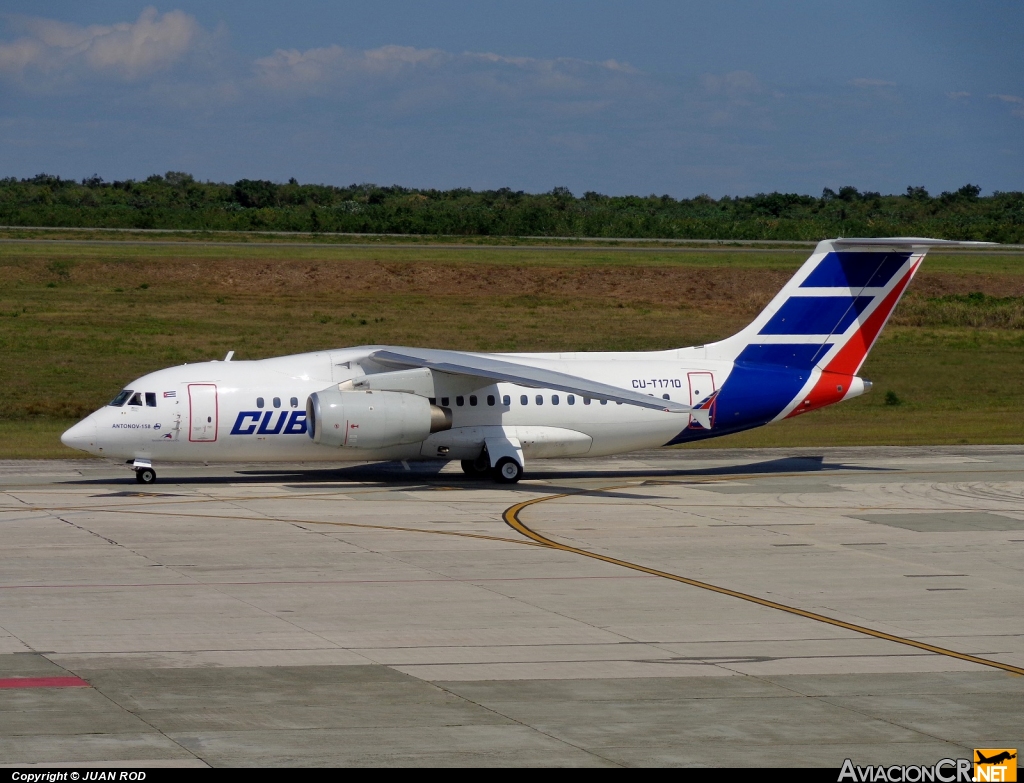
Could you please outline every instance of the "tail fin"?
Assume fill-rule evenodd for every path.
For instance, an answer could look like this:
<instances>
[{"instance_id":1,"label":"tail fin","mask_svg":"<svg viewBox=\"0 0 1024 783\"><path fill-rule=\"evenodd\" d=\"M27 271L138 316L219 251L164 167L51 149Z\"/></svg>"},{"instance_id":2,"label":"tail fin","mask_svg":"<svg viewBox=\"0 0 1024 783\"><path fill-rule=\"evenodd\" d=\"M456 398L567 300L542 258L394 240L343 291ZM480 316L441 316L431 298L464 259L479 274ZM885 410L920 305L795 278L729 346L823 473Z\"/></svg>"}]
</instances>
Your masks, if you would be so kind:
<instances>
[{"instance_id":1,"label":"tail fin","mask_svg":"<svg viewBox=\"0 0 1024 783\"><path fill-rule=\"evenodd\" d=\"M728 339L706 346L708 358L735 362L732 375L745 366L784 371L795 370L785 402L768 420L775 420L802 413L864 392L864 382L855 377L930 246L973 246L994 244L917 238L886 238L882 239L839 239L822 241L802 267L748 327Z\"/></svg>"}]
</instances>

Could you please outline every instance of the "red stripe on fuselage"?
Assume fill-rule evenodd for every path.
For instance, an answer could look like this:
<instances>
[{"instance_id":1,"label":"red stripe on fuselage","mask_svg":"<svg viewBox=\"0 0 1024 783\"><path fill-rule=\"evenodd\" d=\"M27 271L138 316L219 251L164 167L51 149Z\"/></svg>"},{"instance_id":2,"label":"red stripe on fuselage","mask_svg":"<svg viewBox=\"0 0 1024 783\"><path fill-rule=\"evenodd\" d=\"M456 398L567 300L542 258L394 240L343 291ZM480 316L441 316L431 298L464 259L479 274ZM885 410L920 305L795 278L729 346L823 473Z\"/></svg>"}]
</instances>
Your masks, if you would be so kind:
<instances>
[{"instance_id":1,"label":"red stripe on fuselage","mask_svg":"<svg viewBox=\"0 0 1024 783\"><path fill-rule=\"evenodd\" d=\"M786 418L792 417L842 400L848 392L854 376L858 371L906 287L914 275L920 263L920 258L889 293L823 370L819 379L813 388Z\"/></svg>"}]
</instances>

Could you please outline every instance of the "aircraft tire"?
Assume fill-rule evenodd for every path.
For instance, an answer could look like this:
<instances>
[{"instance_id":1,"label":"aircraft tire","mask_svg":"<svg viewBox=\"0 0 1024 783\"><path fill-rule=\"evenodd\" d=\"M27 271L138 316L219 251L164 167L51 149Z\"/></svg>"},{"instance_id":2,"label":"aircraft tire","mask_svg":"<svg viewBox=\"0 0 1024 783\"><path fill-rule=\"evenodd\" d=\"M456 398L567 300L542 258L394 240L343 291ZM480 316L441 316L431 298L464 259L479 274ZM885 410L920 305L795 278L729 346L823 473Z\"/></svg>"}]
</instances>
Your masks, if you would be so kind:
<instances>
[{"instance_id":1,"label":"aircraft tire","mask_svg":"<svg viewBox=\"0 0 1024 783\"><path fill-rule=\"evenodd\" d=\"M143 484L151 484L155 483L157 477L155 471L151 468L142 468L136 471L136 482Z\"/></svg>"},{"instance_id":2,"label":"aircraft tire","mask_svg":"<svg viewBox=\"0 0 1024 783\"><path fill-rule=\"evenodd\" d=\"M478 478L485 477L490 471L489 461L484 457L483 459L479 458L472 460L461 460L461 468L465 475L472 478Z\"/></svg>"},{"instance_id":3,"label":"aircraft tire","mask_svg":"<svg viewBox=\"0 0 1024 783\"><path fill-rule=\"evenodd\" d=\"M518 482L522 476L523 470L521 465L515 460L509 457L502 457L495 466L495 474L496 480L500 483L513 484Z\"/></svg>"}]
</instances>

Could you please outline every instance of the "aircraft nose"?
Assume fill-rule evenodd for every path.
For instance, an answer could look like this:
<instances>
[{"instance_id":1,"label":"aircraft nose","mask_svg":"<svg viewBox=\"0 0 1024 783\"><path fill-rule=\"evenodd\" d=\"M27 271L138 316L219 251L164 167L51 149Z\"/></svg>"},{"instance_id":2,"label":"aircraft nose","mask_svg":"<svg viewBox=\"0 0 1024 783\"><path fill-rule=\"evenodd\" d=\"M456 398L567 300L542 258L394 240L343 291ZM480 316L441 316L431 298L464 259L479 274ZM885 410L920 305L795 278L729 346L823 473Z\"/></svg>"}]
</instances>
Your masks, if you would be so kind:
<instances>
[{"instance_id":1,"label":"aircraft nose","mask_svg":"<svg viewBox=\"0 0 1024 783\"><path fill-rule=\"evenodd\" d=\"M64 445L74 449L89 451L92 445L95 441L96 433L96 427L95 422L86 419L73 426L62 434L61 441Z\"/></svg>"}]
</instances>

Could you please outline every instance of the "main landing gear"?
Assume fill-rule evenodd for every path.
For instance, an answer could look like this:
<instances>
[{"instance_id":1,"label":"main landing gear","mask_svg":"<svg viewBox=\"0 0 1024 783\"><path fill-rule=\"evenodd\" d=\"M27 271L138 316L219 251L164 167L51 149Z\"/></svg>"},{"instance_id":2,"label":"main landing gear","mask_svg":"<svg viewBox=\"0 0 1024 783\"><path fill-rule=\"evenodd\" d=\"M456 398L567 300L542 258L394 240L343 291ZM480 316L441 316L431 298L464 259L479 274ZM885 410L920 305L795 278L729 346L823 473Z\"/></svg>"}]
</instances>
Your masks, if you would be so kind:
<instances>
[{"instance_id":1,"label":"main landing gear","mask_svg":"<svg viewBox=\"0 0 1024 783\"><path fill-rule=\"evenodd\" d=\"M497 463L495 467L495 472L496 478L499 483L517 483L521 478L523 471L522 466L515 460L509 457L503 457Z\"/></svg>"},{"instance_id":2,"label":"main landing gear","mask_svg":"<svg viewBox=\"0 0 1024 783\"><path fill-rule=\"evenodd\" d=\"M465 475L471 478L483 478L489 475L491 470L490 463L487 453L485 451L475 459L461 460L461 467Z\"/></svg>"},{"instance_id":3,"label":"main landing gear","mask_svg":"<svg viewBox=\"0 0 1024 783\"><path fill-rule=\"evenodd\" d=\"M485 449L476 459L461 461L462 470L468 477L480 479L491 476L499 483L506 483L511 484L516 483L521 479L523 472L522 466L514 459L510 457L501 457L492 469L490 465L490 457Z\"/></svg>"}]
</instances>

